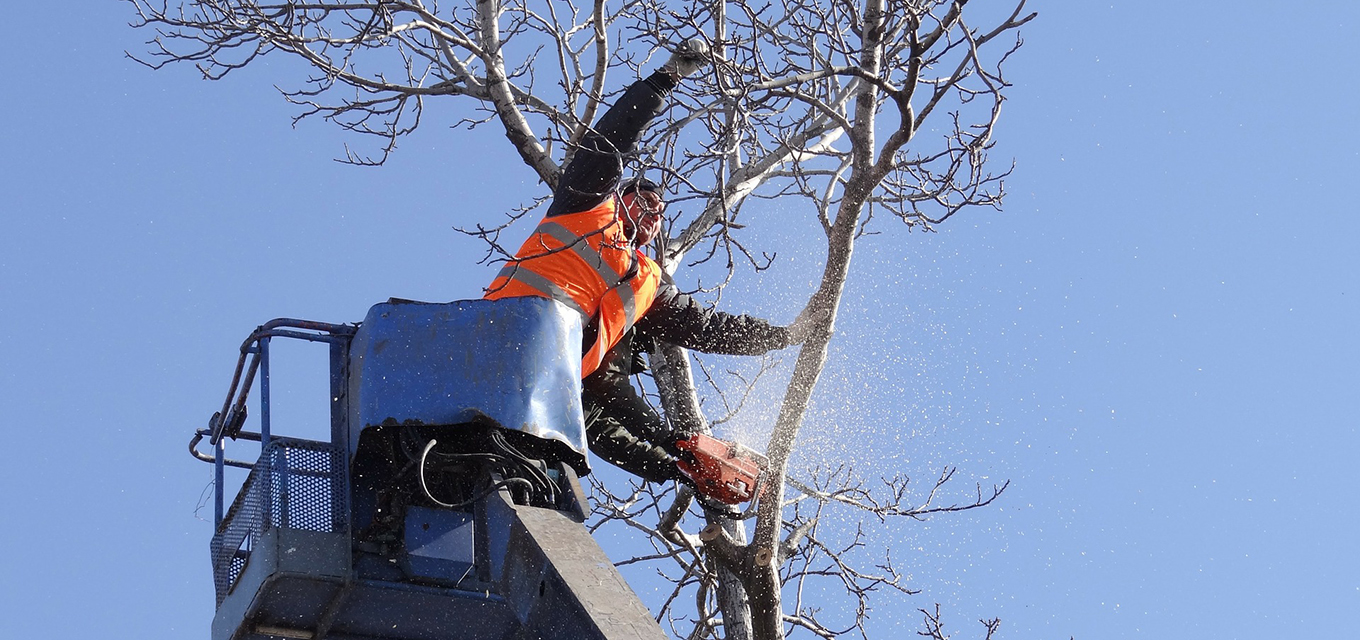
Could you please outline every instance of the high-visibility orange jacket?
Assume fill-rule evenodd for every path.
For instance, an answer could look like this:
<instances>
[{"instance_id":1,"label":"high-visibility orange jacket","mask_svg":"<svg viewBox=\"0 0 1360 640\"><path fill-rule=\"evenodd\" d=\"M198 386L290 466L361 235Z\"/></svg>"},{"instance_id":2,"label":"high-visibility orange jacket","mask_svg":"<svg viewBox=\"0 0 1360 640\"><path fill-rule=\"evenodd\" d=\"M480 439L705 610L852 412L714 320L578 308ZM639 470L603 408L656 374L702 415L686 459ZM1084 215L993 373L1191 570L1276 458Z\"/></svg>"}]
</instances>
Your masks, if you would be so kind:
<instances>
[{"instance_id":1,"label":"high-visibility orange jacket","mask_svg":"<svg viewBox=\"0 0 1360 640\"><path fill-rule=\"evenodd\" d=\"M635 248L624 236L618 212L618 198L610 197L590 209L575 213L546 217L487 288L486 299L531 296L547 297L563 303L581 314L583 329L595 331L596 339L582 356L582 377L588 376L599 367L607 352L617 344L650 308L657 295L662 271L658 264Z\"/></svg>"}]
</instances>

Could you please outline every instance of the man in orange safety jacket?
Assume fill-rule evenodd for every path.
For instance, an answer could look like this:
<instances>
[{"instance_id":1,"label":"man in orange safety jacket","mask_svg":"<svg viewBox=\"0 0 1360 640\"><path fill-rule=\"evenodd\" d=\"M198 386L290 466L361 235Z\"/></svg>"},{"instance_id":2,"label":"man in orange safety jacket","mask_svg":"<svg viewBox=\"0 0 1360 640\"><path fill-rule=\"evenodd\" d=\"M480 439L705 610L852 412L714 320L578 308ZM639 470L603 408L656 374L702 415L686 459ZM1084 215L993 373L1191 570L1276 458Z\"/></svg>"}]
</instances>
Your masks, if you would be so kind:
<instances>
[{"instance_id":1,"label":"man in orange safety jacket","mask_svg":"<svg viewBox=\"0 0 1360 640\"><path fill-rule=\"evenodd\" d=\"M646 128L663 109L665 99L684 77L705 66L709 55L703 39L687 41L656 73L631 85L582 140L579 149L564 169L545 218L487 288L485 299L536 296L557 300L580 314L583 328L583 405L587 418L587 436L592 452L650 482L683 479L676 465L674 443L689 427L682 424L675 435L630 384L628 377L645 369L637 355L656 340L708 353L755 355L801 342L808 323L802 317L790 327L773 326L758 318L706 309L671 283L659 265L640 250L659 232L665 208L660 186L641 177L620 186L624 164Z\"/></svg>"}]
</instances>

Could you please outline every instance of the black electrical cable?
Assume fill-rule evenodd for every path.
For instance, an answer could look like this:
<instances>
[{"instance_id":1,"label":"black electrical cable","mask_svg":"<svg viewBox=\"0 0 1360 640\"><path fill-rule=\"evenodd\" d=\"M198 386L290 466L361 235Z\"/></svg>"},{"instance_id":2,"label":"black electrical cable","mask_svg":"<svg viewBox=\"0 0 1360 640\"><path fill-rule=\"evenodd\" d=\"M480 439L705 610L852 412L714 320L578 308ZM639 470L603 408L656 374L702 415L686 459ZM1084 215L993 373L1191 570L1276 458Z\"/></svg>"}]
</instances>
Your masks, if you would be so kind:
<instances>
[{"instance_id":1,"label":"black electrical cable","mask_svg":"<svg viewBox=\"0 0 1360 640\"><path fill-rule=\"evenodd\" d=\"M520 478L527 483L529 493L533 496L547 492L551 495L551 484L547 485L546 491L541 478L532 473L534 469L530 466L526 466L523 461L511 456L486 453L482 454L442 454L454 458L468 458L482 460L486 466L499 472L502 476ZM436 452L435 455L442 455Z\"/></svg>"},{"instance_id":2,"label":"black electrical cable","mask_svg":"<svg viewBox=\"0 0 1360 640\"><path fill-rule=\"evenodd\" d=\"M448 508L464 506L501 487L512 485L521 487L528 493L530 500L546 499L546 504L556 504L558 491L557 485L542 467L538 460L530 458L509 442L501 430L493 429L487 432L488 440L485 445L491 451L461 452L433 451L437 440L428 440L417 452L418 442L422 439L414 429L405 431L405 437L400 439L400 445L410 462L403 468L403 473L413 465L418 465L420 485L427 498L436 504ZM446 461L459 461L480 466L503 475L507 479L495 484L487 491L467 501L454 504L446 503L434 497L429 489L426 477L426 469L431 457Z\"/></svg>"},{"instance_id":3,"label":"black electrical cable","mask_svg":"<svg viewBox=\"0 0 1360 640\"><path fill-rule=\"evenodd\" d=\"M508 442L503 434L498 431L493 431L491 437L495 444L520 463L521 468L536 479L541 489L546 495L548 503L556 503L556 489L555 484L549 476L533 461Z\"/></svg>"},{"instance_id":4,"label":"black electrical cable","mask_svg":"<svg viewBox=\"0 0 1360 640\"><path fill-rule=\"evenodd\" d=\"M430 451L437 444L437 440L431 439L425 446L420 457L420 470L419 477L421 487L427 498L441 507L451 509L464 507L486 497L498 489L515 484L527 485L526 490L532 492L535 488L531 482L523 478L511 477L493 484L484 491L466 500L456 503L446 503L434 497L428 487L425 477L425 462ZM441 454L457 456L476 456L479 454Z\"/></svg>"}]
</instances>

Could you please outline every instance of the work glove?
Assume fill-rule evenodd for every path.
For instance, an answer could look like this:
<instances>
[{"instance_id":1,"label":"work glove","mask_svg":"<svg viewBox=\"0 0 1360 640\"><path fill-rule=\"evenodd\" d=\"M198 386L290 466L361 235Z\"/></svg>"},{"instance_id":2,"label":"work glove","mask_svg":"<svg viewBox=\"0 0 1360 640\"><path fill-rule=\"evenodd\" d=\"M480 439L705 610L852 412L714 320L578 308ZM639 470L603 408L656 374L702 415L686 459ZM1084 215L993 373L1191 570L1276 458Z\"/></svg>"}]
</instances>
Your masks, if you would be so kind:
<instances>
[{"instance_id":1,"label":"work glove","mask_svg":"<svg viewBox=\"0 0 1360 640\"><path fill-rule=\"evenodd\" d=\"M806 339L814 326L821 324L829 318L832 309L810 305L802 311L788 328L788 334L789 344L802 344Z\"/></svg>"},{"instance_id":2,"label":"work glove","mask_svg":"<svg viewBox=\"0 0 1360 640\"><path fill-rule=\"evenodd\" d=\"M709 49L706 42L701 38L696 37L689 40L678 47L667 62L663 64L660 70L669 73L675 80L691 75L707 64L710 59Z\"/></svg>"}]
</instances>

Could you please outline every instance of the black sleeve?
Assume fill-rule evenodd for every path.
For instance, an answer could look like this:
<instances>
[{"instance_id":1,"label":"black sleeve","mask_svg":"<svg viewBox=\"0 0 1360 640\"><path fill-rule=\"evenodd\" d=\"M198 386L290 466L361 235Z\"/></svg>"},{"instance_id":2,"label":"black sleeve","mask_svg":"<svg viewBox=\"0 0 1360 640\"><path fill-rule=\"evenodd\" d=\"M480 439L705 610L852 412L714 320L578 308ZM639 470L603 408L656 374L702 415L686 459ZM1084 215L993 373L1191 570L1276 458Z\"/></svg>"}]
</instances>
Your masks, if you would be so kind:
<instances>
[{"instance_id":1,"label":"black sleeve","mask_svg":"<svg viewBox=\"0 0 1360 640\"><path fill-rule=\"evenodd\" d=\"M788 328L773 326L764 320L746 315L734 315L704 308L690 296L680 292L673 284L663 283L651 308L637 323L637 329L646 336L705 353L736 355L759 355L768 351L787 347L789 343Z\"/></svg>"},{"instance_id":2,"label":"black sleeve","mask_svg":"<svg viewBox=\"0 0 1360 640\"><path fill-rule=\"evenodd\" d=\"M626 154L631 153L647 127L663 110L666 96L675 88L676 82L669 74L658 71L648 78L634 82L583 138L579 148L563 171L547 215L552 216L584 211L601 203L616 189L621 178Z\"/></svg>"}]
</instances>

